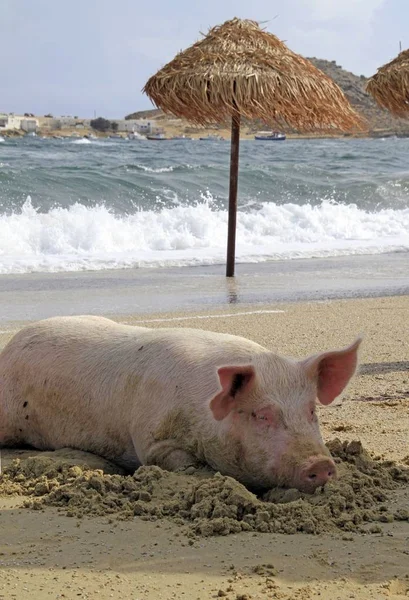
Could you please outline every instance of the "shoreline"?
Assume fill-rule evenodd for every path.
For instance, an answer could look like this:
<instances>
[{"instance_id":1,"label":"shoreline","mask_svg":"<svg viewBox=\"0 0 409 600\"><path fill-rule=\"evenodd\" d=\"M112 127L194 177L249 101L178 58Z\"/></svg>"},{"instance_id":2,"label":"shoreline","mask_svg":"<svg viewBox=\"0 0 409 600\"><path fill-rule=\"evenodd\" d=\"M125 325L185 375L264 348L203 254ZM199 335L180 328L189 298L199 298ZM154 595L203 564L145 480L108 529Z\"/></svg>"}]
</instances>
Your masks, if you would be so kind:
<instances>
[{"instance_id":1,"label":"shoreline","mask_svg":"<svg viewBox=\"0 0 409 600\"><path fill-rule=\"evenodd\" d=\"M246 306L259 306L283 302L297 302L409 295L408 253L348 256L236 264L236 278L225 278L225 265L187 267L151 268L51 273L12 274L0 275L0 325L3 330L6 323L40 319L59 314L159 314L178 311L209 311L226 308L240 310Z\"/></svg>"},{"instance_id":2,"label":"shoreline","mask_svg":"<svg viewBox=\"0 0 409 600\"><path fill-rule=\"evenodd\" d=\"M308 133L304 134L290 133L285 133L287 140L329 140L350 139L354 140L363 139L365 140L372 139L397 138L402 139L409 137L409 133L390 130L386 129L384 130L380 130L357 133ZM127 139L128 132L110 132L104 133L88 128L82 130L72 129L54 130L39 128L36 133L37 137L49 139L57 138L68 139L78 139L87 138L91 135L98 139L110 139L110 136L115 135L122 139ZM175 128L164 125L170 136L168 141L172 141L173 136L186 136L186 141L200 141L201 137L216 135L220 135L222 139L219 141L230 141L230 129L220 129L206 128L199 132L188 132L183 128ZM26 133L19 130L0 130L0 135L6 139L17 139L26 137ZM257 141L254 136L259 133L256 131L249 133L240 133L240 141ZM150 141L147 138L143 141Z\"/></svg>"}]
</instances>

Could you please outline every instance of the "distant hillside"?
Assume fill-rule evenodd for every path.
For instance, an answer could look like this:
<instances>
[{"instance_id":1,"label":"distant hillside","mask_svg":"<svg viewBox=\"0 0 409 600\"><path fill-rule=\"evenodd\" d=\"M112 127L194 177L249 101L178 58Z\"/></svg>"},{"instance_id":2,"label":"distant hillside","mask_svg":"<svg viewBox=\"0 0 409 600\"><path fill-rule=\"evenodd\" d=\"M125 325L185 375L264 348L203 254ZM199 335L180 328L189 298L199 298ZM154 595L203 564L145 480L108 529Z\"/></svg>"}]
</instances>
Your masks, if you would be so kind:
<instances>
[{"instance_id":1,"label":"distant hillside","mask_svg":"<svg viewBox=\"0 0 409 600\"><path fill-rule=\"evenodd\" d=\"M161 110L157 109L151 109L153 110L148 110L135 112L125 116L126 121L127 120L134 119L156 119L159 117L164 116L164 114Z\"/></svg>"},{"instance_id":2,"label":"distant hillside","mask_svg":"<svg viewBox=\"0 0 409 600\"><path fill-rule=\"evenodd\" d=\"M380 135L409 135L409 120L399 119L391 116L388 111L380 109L372 99L365 91L365 87L367 80L363 75L359 76L345 70L334 61L329 61L313 57L308 59L318 68L334 80L343 91L355 110L364 117L368 125L369 135L375 136ZM163 121L169 118L161 110L153 109L154 110L141 111L133 113L124 118L128 119L150 118ZM255 131L263 127L262 122L258 121L245 123L248 127L249 131ZM284 126L280 128L289 133L294 131L290 128ZM186 131L193 130L186 122L185 127ZM221 123L220 127L227 126Z\"/></svg>"},{"instance_id":3,"label":"distant hillside","mask_svg":"<svg viewBox=\"0 0 409 600\"><path fill-rule=\"evenodd\" d=\"M356 111L365 118L369 126L369 131L373 134L384 132L392 134L405 134L409 135L409 120L405 120L392 117L388 111L379 108L373 99L365 91L365 87L368 80L363 75L359 76L345 70L334 61L330 61L314 58L308 58L312 63L335 81L343 91L350 102Z\"/></svg>"}]
</instances>

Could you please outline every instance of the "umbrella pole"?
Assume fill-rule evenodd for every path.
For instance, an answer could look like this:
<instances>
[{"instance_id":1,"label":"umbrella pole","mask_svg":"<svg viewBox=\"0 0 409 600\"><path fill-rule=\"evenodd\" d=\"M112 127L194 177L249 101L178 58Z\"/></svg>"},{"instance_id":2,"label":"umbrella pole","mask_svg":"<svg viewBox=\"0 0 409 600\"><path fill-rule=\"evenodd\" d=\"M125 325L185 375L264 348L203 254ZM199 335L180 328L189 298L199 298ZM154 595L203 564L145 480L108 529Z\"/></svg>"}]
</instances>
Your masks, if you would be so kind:
<instances>
[{"instance_id":1,"label":"umbrella pole","mask_svg":"<svg viewBox=\"0 0 409 600\"><path fill-rule=\"evenodd\" d=\"M226 277L234 277L235 267L235 254L236 232L237 210L238 171L239 161L240 122L240 113L236 112L232 117L231 138L231 150L230 173L229 200L228 225L227 257L226 266Z\"/></svg>"}]
</instances>

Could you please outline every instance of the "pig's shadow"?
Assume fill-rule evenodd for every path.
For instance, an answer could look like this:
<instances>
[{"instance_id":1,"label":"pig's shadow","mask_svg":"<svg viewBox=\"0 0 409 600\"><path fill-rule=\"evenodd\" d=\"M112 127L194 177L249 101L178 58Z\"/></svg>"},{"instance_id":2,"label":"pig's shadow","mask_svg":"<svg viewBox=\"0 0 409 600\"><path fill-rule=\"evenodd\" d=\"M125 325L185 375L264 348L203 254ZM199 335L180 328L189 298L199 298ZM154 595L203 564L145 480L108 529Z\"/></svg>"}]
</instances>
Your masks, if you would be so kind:
<instances>
[{"instance_id":1,"label":"pig's shadow","mask_svg":"<svg viewBox=\"0 0 409 600\"><path fill-rule=\"evenodd\" d=\"M380 373L396 372L403 371L409 371L409 361L400 361L396 362L389 362L373 363L369 363L361 365L359 369L359 373L364 375L368 375Z\"/></svg>"}]
</instances>

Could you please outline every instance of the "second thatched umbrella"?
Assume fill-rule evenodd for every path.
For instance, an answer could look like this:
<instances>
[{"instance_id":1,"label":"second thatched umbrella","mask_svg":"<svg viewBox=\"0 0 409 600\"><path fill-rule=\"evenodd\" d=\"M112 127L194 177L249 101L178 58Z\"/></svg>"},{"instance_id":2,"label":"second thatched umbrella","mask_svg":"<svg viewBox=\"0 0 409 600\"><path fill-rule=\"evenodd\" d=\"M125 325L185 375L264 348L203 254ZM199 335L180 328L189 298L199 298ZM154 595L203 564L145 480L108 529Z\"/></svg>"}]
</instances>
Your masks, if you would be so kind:
<instances>
[{"instance_id":1,"label":"second thatched umbrella","mask_svg":"<svg viewBox=\"0 0 409 600\"><path fill-rule=\"evenodd\" d=\"M379 68L376 74L369 79L366 88L367 92L372 95L379 106L388 110L397 117L409 117L409 50L405 50L390 62Z\"/></svg>"},{"instance_id":2,"label":"second thatched umbrella","mask_svg":"<svg viewBox=\"0 0 409 600\"><path fill-rule=\"evenodd\" d=\"M211 29L205 37L178 55L148 80L143 90L156 105L164 111L199 125L210 125L232 119L228 239L226 276L234 276L240 121L241 117L252 119L261 119L268 124L275 125L285 122L300 131L310 131L316 129L348 130L360 127L360 119L350 106L340 88L327 76L302 57L294 53L274 35L262 30L256 22L235 18Z\"/></svg>"}]
</instances>

